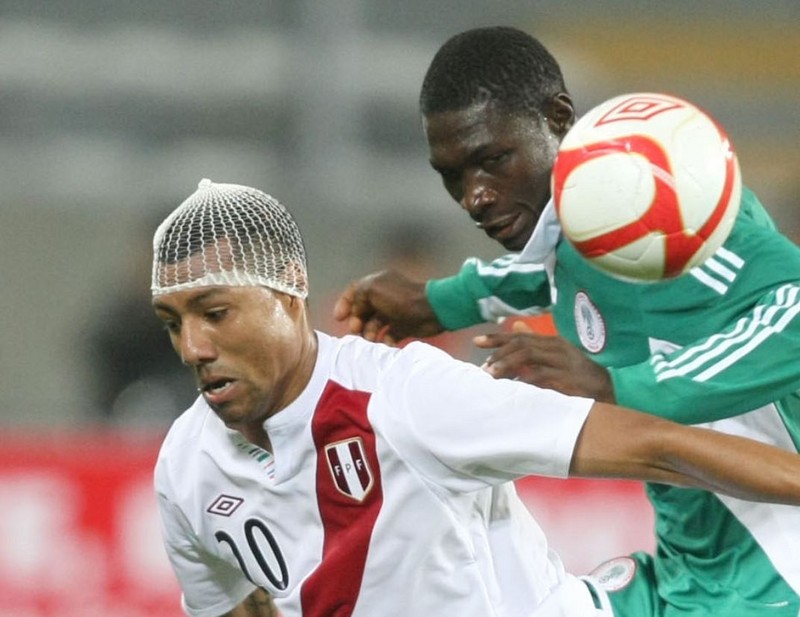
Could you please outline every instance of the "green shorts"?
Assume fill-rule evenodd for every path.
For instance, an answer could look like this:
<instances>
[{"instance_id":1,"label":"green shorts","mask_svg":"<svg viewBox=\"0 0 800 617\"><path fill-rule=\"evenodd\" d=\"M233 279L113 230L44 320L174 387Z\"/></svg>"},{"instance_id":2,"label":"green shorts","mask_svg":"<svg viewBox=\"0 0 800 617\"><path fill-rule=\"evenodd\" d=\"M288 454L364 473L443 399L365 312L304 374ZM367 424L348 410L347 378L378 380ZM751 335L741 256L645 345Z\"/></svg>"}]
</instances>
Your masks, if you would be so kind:
<instances>
[{"instance_id":1,"label":"green shorts","mask_svg":"<svg viewBox=\"0 0 800 617\"><path fill-rule=\"evenodd\" d=\"M602 564L585 577L613 608L616 617L797 617L800 610L800 600L788 587L780 594L783 599L776 601L758 601L743 597L734 590L711 586L713 590L702 589L697 583L683 577L679 584L672 584L670 590L658 589L656 573L653 556L646 553L635 553L628 556L614 558Z\"/></svg>"}]
</instances>

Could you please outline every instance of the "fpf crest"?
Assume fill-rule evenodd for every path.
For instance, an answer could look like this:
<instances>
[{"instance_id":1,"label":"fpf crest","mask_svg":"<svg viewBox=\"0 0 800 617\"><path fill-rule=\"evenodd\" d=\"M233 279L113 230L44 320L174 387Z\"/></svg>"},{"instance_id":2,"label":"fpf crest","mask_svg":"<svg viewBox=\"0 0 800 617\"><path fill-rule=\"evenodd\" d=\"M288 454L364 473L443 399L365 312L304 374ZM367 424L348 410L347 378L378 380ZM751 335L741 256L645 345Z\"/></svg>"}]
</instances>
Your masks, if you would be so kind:
<instances>
[{"instance_id":1,"label":"fpf crest","mask_svg":"<svg viewBox=\"0 0 800 617\"><path fill-rule=\"evenodd\" d=\"M360 437L355 437L327 445L325 445L325 453L329 469L335 485L339 492L359 502L363 501L373 486L374 482L372 471L368 463L363 442Z\"/></svg>"}]
</instances>

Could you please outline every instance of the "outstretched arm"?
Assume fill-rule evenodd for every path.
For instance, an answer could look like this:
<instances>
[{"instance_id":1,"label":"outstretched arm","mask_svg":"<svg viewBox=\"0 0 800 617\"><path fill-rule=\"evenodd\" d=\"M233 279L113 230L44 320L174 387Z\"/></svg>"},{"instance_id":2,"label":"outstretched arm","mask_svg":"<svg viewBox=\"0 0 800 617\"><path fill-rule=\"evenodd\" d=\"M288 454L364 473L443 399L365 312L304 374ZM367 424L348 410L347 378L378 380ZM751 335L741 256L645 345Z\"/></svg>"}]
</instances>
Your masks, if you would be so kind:
<instances>
[{"instance_id":1,"label":"outstretched arm","mask_svg":"<svg viewBox=\"0 0 800 617\"><path fill-rule=\"evenodd\" d=\"M550 305L550 287L544 267L536 264L520 264L515 255L507 255L489 262L470 257L462 265L458 273L453 276L421 282L415 281L395 270L384 270L364 277L351 283L339 298L334 308L334 319L347 323L349 331L369 339L396 342L408 337L423 338L487 322L495 322L504 317L514 315L521 316L537 314Z\"/></svg>"},{"instance_id":2,"label":"outstretched arm","mask_svg":"<svg viewBox=\"0 0 800 617\"><path fill-rule=\"evenodd\" d=\"M729 435L706 429L682 425L646 414L604 403L594 403L576 444L570 468L570 475L584 477L623 478L701 488L749 500L800 505L800 455L749 439Z\"/></svg>"}]
</instances>

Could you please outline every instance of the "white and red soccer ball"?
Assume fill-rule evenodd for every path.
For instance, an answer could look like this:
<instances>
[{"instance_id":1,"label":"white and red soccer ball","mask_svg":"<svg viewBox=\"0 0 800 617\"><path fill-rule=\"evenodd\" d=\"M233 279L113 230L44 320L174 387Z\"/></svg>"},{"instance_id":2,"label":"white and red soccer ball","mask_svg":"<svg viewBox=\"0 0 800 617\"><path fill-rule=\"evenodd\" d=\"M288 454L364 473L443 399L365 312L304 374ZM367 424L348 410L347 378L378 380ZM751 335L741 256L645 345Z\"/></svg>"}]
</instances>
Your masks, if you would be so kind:
<instances>
[{"instance_id":1,"label":"white and red soccer ball","mask_svg":"<svg viewBox=\"0 0 800 617\"><path fill-rule=\"evenodd\" d=\"M735 152L723 129L707 114L691 103L669 95L653 93L635 93L615 97L597 106L580 118L563 139L553 169L552 192L563 234L586 259L609 274L631 281L656 281L677 276L702 263L712 255L728 237L738 212L741 194L741 175Z\"/></svg>"}]
</instances>

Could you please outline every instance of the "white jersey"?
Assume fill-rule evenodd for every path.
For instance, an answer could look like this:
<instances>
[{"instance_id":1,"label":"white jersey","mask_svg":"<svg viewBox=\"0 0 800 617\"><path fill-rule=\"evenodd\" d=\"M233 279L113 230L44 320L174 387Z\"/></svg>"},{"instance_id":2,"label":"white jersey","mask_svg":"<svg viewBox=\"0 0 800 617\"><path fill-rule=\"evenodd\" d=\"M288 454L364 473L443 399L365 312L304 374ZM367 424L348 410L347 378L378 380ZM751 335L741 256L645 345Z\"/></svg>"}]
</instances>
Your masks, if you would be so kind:
<instances>
[{"instance_id":1,"label":"white jersey","mask_svg":"<svg viewBox=\"0 0 800 617\"><path fill-rule=\"evenodd\" d=\"M333 338L318 332L319 354L310 383L294 402L264 423L273 449L271 475L265 468L269 455L245 441L240 434L227 428L200 397L172 426L159 454L155 477L166 548L182 588L184 610L193 617L216 617L238 605L257 585L270 592L284 617L427 615L527 617L566 576L558 558L549 551L544 535L516 494L511 480L531 474L566 477L576 440L592 402L508 380L496 380L472 364L461 362L422 342L395 349L355 337Z\"/></svg>"}]
</instances>

